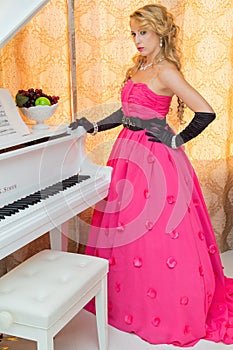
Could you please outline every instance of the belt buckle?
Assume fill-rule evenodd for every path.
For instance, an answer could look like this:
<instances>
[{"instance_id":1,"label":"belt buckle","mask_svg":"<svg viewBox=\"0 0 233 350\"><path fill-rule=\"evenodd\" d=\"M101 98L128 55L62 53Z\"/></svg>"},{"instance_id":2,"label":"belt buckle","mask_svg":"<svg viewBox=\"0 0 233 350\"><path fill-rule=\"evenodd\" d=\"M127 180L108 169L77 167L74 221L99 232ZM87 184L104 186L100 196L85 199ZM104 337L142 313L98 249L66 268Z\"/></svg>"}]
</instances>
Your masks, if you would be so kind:
<instances>
[{"instance_id":1,"label":"belt buckle","mask_svg":"<svg viewBox=\"0 0 233 350\"><path fill-rule=\"evenodd\" d=\"M132 123L130 119L130 117L128 117L124 116L123 119L123 123L125 127L129 129L129 128L133 126L134 128L135 124L136 123Z\"/></svg>"},{"instance_id":2,"label":"belt buckle","mask_svg":"<svg viewBox=\"0 0 233 350\"><path fill-rule=\"evenodd\" d=\"M128 117L125 118L126 128L128 128L129 129L131 125L130 118Z\"/></svg>"}]
</instances>

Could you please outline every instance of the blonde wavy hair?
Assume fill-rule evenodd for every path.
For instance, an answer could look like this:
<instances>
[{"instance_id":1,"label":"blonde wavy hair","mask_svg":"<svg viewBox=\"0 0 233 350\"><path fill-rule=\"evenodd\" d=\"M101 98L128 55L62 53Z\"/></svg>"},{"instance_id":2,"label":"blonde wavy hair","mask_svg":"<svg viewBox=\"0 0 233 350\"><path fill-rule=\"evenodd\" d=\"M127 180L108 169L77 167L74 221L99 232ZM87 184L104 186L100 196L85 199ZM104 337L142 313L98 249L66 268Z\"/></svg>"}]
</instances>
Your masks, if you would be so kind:
<instances>
[{"instance_id":1,"label":"blonde wavy hair","mask_svg":"<svg viewBox=\"0 0 233 350\"><path fill-rule=\"evenodd\" d=\"M175 65L180 72L181 70L180 53L178 47L178 39L179 27L174 23L174 19L172 14L168 12L167 8L161 5L157 4L150 4L142 7L137 10L130 15L130 19L135 19L139 25L141 30L151 30L155 32L161 39L163 44L158 55L154 59L154 64L158 63L161 59L165 59ZM133 58L134 65L127 70L125 80L126 81L132 77L137 71L140 67L145 62L146 58L139 53L137 53ZM184 110L184 105L178 96L177 98L178 102L177 113L180 120L182 121L183 114Z\"/></svg>"}]
</instances>

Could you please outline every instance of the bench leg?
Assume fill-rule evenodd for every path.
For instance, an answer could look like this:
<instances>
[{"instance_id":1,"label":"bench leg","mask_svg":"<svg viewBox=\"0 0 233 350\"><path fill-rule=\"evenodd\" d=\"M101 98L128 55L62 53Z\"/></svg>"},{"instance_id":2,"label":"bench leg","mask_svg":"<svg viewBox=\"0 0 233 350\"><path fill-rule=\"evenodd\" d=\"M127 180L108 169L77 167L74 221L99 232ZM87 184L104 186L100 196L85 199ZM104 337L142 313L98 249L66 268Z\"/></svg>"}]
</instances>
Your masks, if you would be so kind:
<instances>
[{"instance_id":1,"label":"bench leg","mask_svg":"<svg viewBox=\"0 0 233 350\"><path fill-rule=\"evenodd\" d=\"M107 350L108 348L108 330L107 309L107 276L105 276L101 283L101 289L95 298L96 314L97 327L99 344L99 349L102 350Z\"/></svg>"}]
</instances>

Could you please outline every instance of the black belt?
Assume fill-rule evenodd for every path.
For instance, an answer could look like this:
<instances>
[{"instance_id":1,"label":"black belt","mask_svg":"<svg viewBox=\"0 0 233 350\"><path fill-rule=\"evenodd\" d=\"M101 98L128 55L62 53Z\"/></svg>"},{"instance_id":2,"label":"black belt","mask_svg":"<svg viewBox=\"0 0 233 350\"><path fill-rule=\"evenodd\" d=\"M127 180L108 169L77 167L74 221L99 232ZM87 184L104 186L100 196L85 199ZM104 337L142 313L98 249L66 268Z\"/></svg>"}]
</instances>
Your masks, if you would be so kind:
<instances>
[{"instance_id":1,"label":"black belt","mask_svg":"<svg viewBox=\"0 0 233 350\"><path fill-rule=\"evenodd\" d=\"M151 125L151 123L160 125L165 127L167 125L166 122L166 118L162 119L154 118L148 120L144 120L137 117L133 117L123 116L122 121L123 126L133 131L138 131L146 129L149 129Z\"/></svg>"}]
</instances>

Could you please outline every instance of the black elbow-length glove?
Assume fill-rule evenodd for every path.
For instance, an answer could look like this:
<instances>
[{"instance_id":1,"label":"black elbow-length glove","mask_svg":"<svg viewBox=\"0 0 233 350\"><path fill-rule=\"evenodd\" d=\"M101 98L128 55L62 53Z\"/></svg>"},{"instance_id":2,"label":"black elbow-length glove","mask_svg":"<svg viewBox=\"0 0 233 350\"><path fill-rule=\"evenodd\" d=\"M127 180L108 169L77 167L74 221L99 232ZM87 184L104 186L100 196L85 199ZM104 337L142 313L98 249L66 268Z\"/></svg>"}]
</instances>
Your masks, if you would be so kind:
<instances>
[{"instance_id":1,"label":"black elbow-length glove","mask_svg":"<svg viewBox=\"0 0 233 350\"><path fill-rule=\"evenodd\" d=\"M176 135L172 132L170 128L165 128L156 124L152 124L148 131L146 133L147 136L149 136L148 140L154 142L161 142L170 147L175 149L197 136L215 119L216 115L215 113L205 112L195 112L194 117L191 121L183 131Z\"/></svg>"},{"instance_id":2,"label":"black elbow-length glove","mask_svg":"<svg viewBox=\"0 0 233 350\"><path fill-rule=\"evenodd\" d=\"M83 117L79 119L76 119L76 121L71 123L69 126L72 130L76 129L79 125L80 126L84 127L88 134L89 133L93 133L93 134L98 132L108 130L116 127L122 124L123 112L121 108L120 108L109 116L95 123L90 122L87 118Z\"/></svg>"}]
</instances>

